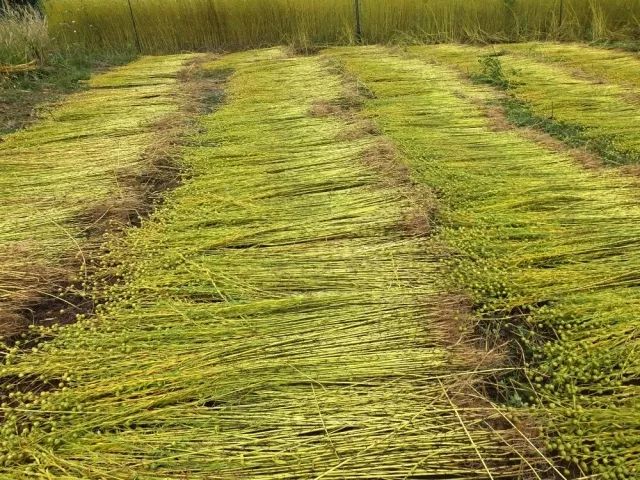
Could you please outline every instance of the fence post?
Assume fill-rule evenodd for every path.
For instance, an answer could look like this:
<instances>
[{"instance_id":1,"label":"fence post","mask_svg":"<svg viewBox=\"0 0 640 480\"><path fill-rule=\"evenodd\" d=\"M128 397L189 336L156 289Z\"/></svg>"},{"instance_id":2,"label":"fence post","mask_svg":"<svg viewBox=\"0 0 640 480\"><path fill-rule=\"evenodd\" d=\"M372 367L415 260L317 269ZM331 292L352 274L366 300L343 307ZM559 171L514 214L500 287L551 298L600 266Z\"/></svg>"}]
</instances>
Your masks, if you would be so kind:
<instances>
[{"instance_id":1,"label":"fence post","mask_svg":"<svg viewBox=\"0 0 640 480\"><path fill-rule=\"evenodd\" d=\"M356 30L355 35L356 33L356 42L361 44L362 40L361 15L361 7L360 0L354 0L355 6L355 12Z\"/></svg>"},{"instance_id":2,"label":"fence post","mask_svg":"<svg viewBox=\"0 0 640 480\"><path fill-rule=\"evenodd\" d=\"M141 55L142 51L141 43L133 10L131 2L131 0L127 0L129 8L130 16L134 33L137 50Z\"/></svg>"},{"instance_id":3,"label":"fence post","mask_svg":"<svg viewBox=\"0 0 640 480\"><path fill-rule=\"evenodd\" d=\"M563 22L564 6L564 0L560 0L560 4L559 21L559 27L561 27Z\"/></svg>"}]
</instances>

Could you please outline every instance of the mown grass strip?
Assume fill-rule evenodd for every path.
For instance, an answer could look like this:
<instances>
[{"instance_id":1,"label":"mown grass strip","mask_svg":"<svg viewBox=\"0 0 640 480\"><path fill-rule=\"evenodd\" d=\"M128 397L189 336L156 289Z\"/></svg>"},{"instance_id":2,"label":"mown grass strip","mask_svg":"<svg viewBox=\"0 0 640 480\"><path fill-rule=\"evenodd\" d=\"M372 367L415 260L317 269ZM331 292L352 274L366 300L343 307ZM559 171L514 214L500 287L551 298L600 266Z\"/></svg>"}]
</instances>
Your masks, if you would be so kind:
<instances>
[{"instance_id":1,"label":"mown grass strip","mask_svg":"<svg viewBox=\"0 0 640 480\"><path fill-rule=\"evenodd\" d=\"M403 212L412 207L406 186L386 183L377 169L361 162L380 139L362 132L352 116L320 114L320 105L342 105L343 80L316 57L288 58L278 49L232 55L210 65L211 70L232 69L225 106L201 120L202 133L192 138L184 158L192 177L167 196L164 206L123 241L113 243L106 273L124 278L124 283L110 287L110 298L96 318L56 329L54 340L41 342L29 355L14 350L0 374L13 393L4 404L2 475L68 478L360 478L512 478L522 468L516 445L508 445L510 429L482 427L497 414L475 399L453 409L451 405L459 381L472 385L483 367L473 350L450 347L434 272L437 267L425 240L402 230Z\"/></svg>"},{"instance_id":2,"label":"mown grass strip","mask_svg":"<svg viewBox=\"0 0 640 480\"><path fill-rule=\"evenodd\" d=\"M637 165L640 161L640 114L637 107L637 89L627 83L605 83L576 74L554 63L549 63L512 52L508 47L478 47L450 45L423 47L410 47L410 52L422 58L458 67L473 78L507 90L511 99L504 104L516 124L538 127L562 140L567 140L570 145L585 146L600 156L605 164L612 166ZM631 71L638 71L638 60L628 55L623 59ZM502 77L496 78L496 64L500 66Z\"/></svg>"},{"instance_id":3,"label":"mown grass strip","mask_svg":"<svg viewBox=\"0 0 640 480\"><path fill-rule=\"evenodd\" d=\"M416 178L438 192L441 203L440 225L436 239L445 246L443 260L453 291L463 291L471 299L478 329L497 343L510 342L513 363L523 367L518 375L498 376L495 387L501 402L513 412L527 412L546 427L547 451L566 462L568 478L595 475L599 478L636 479L640 468L637 454L640 443L638 335L640 220L638 190L631 181L610 171L587 171L567 155L555 153L511 130L495 131L483 105L496 97L490 89L461 81L456 70L377 47L362 49L333 49L328 54L341 60L376 96L366 102L365 111L376 118L383 132L399 145ZM441 47L457 53L461 47Z\"/></svg>"},{"instance_id":4,"label":"mown grass strip","mask_svg":"<svg viewBox=\"0 0 640 480\"><path fill-rule=\"evenodd\" d=\"M145 58L90 80L89 90L72 96L31 128L6 136L0 146L0 281L0 335L14 335L37 317L40 302L56 304L72 317L76 314L75 300L50 302L71 292L67 290L80 268L87 268L102 232L110 221L128 223L148 207L144 202L151 171L159 166L152 164L150 148L165 148L171 123L157 123L169 116L177 116L186 95L178 94L179 74L191 56Z\"/></svg>"}]
</instances>

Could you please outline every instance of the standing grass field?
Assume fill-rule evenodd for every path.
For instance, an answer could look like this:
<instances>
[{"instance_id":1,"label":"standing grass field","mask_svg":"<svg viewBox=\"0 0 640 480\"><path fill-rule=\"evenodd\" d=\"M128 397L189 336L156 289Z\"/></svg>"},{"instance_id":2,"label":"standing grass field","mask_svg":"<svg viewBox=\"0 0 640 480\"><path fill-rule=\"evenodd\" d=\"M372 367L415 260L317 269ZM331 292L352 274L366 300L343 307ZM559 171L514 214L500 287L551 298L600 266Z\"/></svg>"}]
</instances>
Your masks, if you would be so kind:
<instances>
[{"instance_id":1,"label":"standing grass field","mask_svg":"<svg viewBox=\"0 0 640 480\"><path fill-rule=\"evenodd\" d=\"M288 42L303 47L333 44L347 44L356 42L356 0L244 0L111 0L45 0L44 5L50 20L51 32L59 42L89 51L135 49L137 43L134 22L142 51L146 53L172 53L188 50L216 49L223 50L254 48ZM542 40L582 41L633 41L640 36L640 0L359 0L363 43L410 42L484 42Z\"/></svg>"}]
</instances>

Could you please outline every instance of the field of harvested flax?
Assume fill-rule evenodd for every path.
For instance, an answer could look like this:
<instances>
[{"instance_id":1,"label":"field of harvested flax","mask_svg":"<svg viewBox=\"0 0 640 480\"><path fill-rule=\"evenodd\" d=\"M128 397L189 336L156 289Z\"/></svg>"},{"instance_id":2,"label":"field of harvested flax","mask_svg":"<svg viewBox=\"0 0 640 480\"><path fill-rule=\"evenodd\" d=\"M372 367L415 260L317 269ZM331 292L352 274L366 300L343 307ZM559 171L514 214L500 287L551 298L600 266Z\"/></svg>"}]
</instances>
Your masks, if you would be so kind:
<instances>
[{"instance_id":1,"label":"field of harvested flax","mask_svg":"<svg viewBox=\"0 0 640 480\"><path fill-rule=\"evenodd\" d=\"M561 1L442 2L402 1L391 11L387 1L360 0L360 33L354 27L354 2L258 2L130 0L107 9L102 1L44 1L43 10L14 10L0 18L0 31L38 32L41 43L0 57L6 66L33 65L0 73L0 453L0 479L498 479L633 480L640 476L640 59L634 50L640 7L636 2ZM49 102L22 101L30 91Z\"/></svg>"}]
</instances>

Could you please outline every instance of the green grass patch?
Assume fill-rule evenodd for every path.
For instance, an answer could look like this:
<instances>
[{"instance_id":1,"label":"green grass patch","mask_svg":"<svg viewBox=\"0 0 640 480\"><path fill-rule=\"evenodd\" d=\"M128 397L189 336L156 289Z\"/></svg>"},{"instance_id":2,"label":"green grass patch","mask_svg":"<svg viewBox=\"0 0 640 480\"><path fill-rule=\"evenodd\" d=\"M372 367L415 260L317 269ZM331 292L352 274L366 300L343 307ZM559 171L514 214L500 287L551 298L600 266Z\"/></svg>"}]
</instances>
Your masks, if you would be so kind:
<instances>
[{"instance_id":1,"label":"green grass patch","mask_svg":"<svg viewBox=\"0 0 640 480\"><path fill-rule=\"evenodd\" d=\"M621 41L605 40L597 41L592 43L593 46L608 49L618 50L622 50L634 53L640 52L640 42L636 40Z\"/></svg>"},{"instance_id":2,"label":"green grass patch","mask_svg":"<svg viewBox=\"0 0 640 480\"><path fill-rule=\"evenodd\" d=\"M66 94L83 89L82 81L87 80L91 74L111 66L120 65L132 60L135 56L132 51L94 52L90 55L68 46L64 47L56 43L50 34L46 19L37 9L26 6L9 6L0 1L0 136L19 129L37 120L39 111L45 112L50 105L61 100Z\"/></svg>"},{"instance_id":3,"label":"green grass patch","mask_svg":"<svg viewBox=\"0 0 640 480\"><path fill-rule=\"evenodd\" d=\"M0 76L0 136L13 132L37 121L42 117L46 117L48 109L65 98L68 94L87 89L86 82L92 74L123 64L133 59L130 54L88 57L81 55L68 56L53 54L47 57L46 63L41 65L34 71L10 75Z\"/></svg>"}]
</instances>

